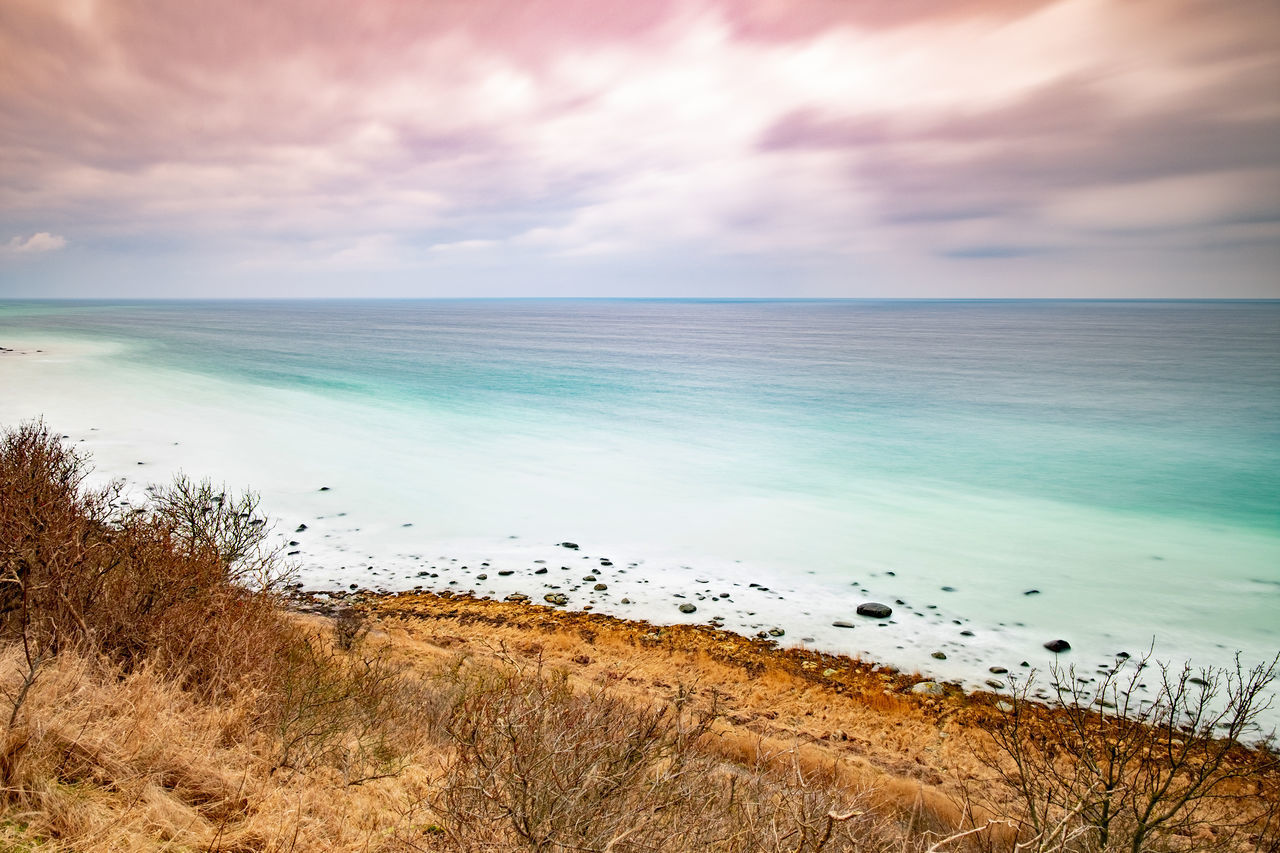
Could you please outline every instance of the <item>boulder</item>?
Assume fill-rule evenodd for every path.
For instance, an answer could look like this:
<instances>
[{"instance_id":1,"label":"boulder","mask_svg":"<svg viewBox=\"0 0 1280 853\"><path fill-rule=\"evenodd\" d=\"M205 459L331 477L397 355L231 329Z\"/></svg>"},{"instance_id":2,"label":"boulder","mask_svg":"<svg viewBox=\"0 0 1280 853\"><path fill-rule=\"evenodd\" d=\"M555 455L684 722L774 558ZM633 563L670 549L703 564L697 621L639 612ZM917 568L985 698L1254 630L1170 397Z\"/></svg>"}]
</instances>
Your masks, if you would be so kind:
<instances>
[{"instance_id":1,"label":"boulder","mask_svg":"<svg viewBox=\"0 0 1280 853\"><path fill-rule=\"evenodd\" d=\"M875 602L867 602L857 606L856 611L858 615L880 619L889 617L892 613L892 608L884 604Z\"/></svg>"},{"instance_id":2,"label":"boulder","mask_svg":"<svg viewBox=\"0 0 1280 853\"><path fill-rule=\"evenodd\" d=\"M608 588L607 584L603 583L597 583L593 586L593 590L598 592L607 590Z\"/></svg>"},{"instance_id":3,"label":"boulder","mask_svg":"<svg viewBox=\"0 0 1280 853\"><path fill-rule=\"evenodd\" d=\"M941 684L933 681L922 681L912 686L911 693L933 696L942 696L945 692Z\"/></svg>"},{"instance_id":4,"label":"boulder","mask_svg":"<svg viewBox=\"0 0 1280 853\"><path fill-rule=\"evenodd\" d=\"M575 543L571 542L561 542L559 546L572 550L579 550L579 545Z\"/></svg>"},{"instance_id":5,"label":"boulder","mask_svg":"<svg viewBox=\"0 0 1280 853\"><path fill-rule=\"evenodd\" d=\"M844 628L852 628L856 627L851 623L846 621L838 620L832 623L833 627Z\"/></svg>"},{"instance_id":6,"label":"boulder","mask_svg":"<svg viewBox=\"0 0 1280 853\"><path fill-rule=\"evenodd\" d=\"M1072 647L1069 642L1063 639L1056 639L1043 644L1045 648L1055 653L1060 653L1068 650Z\"/></svg>"},{"instance_id":7,"label":"boulder","mask_svg":"<svg viewBox=\"0 0 1280 853\"><path fill-rule=\"evenodd\" d=\"M685 603L678 606L681 613L688 614L696 612L697 609L696 606L690 603Z\"/></svg>"},{"instance_id":8,"label":"boulder","mask_svg":"<svg viewBox=\"0 0 1280 853\"><path fill-rule=\"evenodd\" d=\"M946 654L941 651L935 651L931 653L931 657L938 660L946 660L947 658Z\"/></svg>"},{"instance_id":9,"label":"boulder","mask_svg":"<svg viewBox=\"0 0 1280 853\"><path fill-rule=\"evenodd\" d=\"M566 595L559 593L550 593L545 595L544 596L544 601L554 605L562 605L567 604L568 600Z\"/></svg>"}]
</instances>

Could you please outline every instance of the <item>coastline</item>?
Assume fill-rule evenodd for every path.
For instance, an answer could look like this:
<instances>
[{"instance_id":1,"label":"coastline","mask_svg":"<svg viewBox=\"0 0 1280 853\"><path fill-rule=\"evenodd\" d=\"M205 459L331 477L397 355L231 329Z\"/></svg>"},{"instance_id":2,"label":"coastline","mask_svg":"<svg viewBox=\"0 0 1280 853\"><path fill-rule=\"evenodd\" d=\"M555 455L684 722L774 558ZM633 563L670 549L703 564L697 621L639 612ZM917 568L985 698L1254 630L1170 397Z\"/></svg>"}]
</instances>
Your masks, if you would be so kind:
<instances>
[{"instance_id":1,"label":"coastline","mask_svg":"<svg viewBox=\"0 0 1280 853\"><path fill-rule=\"evenodd\" d=\"M115 341L37 337L25 329L5 345L42 346L46 355L10 362L13 398L0 402L2 421L13 424L38 412L96 460L94 481L127 477L134 498L180 471L260 492L310 589L471 590L476 598L565 594L568 606L658 624L718 623L748 638L780 630L779 643L882 662L983 691L994 667L1045 672L1055 659L1090 676L1123 653L1139 656L1157 636L1156 658L1208 666L1228 665L1236 648L1251 663L1275 651L1274 629L1260 623L1279 587L1264 564L1274 539L1162 519L1158 527L1134 513L1078 513L1075 506L1043 506L1011 518L1009 501L933 491L923 503L889 482L875 483L875 502L838 517L807 504L736 491L680 494L647 491L658 481L646 468L610 468L614 445L594 445L597 434L564 433L565 443L545 444L546 431L474 434L468 427L508 428L510 423L434 420L415 409L154 366L138 348ZM1046 529L1010 521L1000 536L973 543L955 531L1009 518L1044 521ZM895 613L884 621L859 617L855 609L868 601L889 604ZM1056 659L1042 644L1061 638L1073 650ZM563 536L582 543L581 551L564 551L555 541ZM1059 554L1028 545L1033 541L1062 543Z\"/></svg>"}]
</instances>

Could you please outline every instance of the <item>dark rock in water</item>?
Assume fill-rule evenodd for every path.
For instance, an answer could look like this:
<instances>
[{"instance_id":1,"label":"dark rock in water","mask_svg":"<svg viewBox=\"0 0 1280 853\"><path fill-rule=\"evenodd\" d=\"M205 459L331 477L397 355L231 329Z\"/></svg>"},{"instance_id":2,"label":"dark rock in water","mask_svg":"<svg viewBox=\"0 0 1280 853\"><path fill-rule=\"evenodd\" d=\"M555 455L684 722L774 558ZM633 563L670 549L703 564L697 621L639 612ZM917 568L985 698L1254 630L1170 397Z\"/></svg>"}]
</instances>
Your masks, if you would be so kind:
<instances>
[{"instance_id":1,"label":"dark rock in water","mask_svg":"<svg viewBox=\"0 0 1280 853\"><path fill-rule=\"evenodd\" d=\"M534 575L540 575L547 574L548 570L546 567L542 567L535 570Z\"/></svg>"},{"instance_id":2,"label":"dark rock in water","mask_svg":"<svg viewBox=\"0 0 1280 853\"><path fill-rule=\"evenodd\" d=\"M1027 596L1036 595L1040 594L1040 590L1036 589L1027 589L1023 594Z\"/></svg>"},{"instance_id":3,"label":"dark rock in water","mask_svg":"<svg viewBox=\"0 0 1280 853\"><path fill-rule=\"evenodd\" d=\"M1031 666L1029 662L1024 660L1019 665L1019 666L1024 668L1028 668Z\"/></svg>"},{"instance_id":4,"label":"dark rock in water","mask_svg":"<svg viewBox=\"0 0 1280 853\"><path fill-rule=\"evenodd\" d=\"M690 603L684 603L679 606L679 612L687 614L692 613L697 610L696 606Z\"/></svg>"},{"instance_id":5,"label":"dark rock in water","mask_svg":"<svg viewBox=\"0 0 1280 853\"><path fill-rule=\"evenodd\" d=\"M579 550L579 545L575 543L571 542L560 542L560 546L568 549L575 550Z\"/></svg>"},{"instance_id":6,"label":"dark rock in water","mask_svg":"<svg viewBox=\"0 0 1280 853\"><path fill-rule=\"evenodd\" d=\"M1068 650L1072 647L1066 640L1060 639L1056 639L1043 644L1045 648L1055 653L1060 653Z\"/></svg>"},{"instance_id":7,"label":"dark rock in water","mask_svg":"<svg viewBox=\"0 0 1280 853\"><path fill-rule=\"evenodd\" d=\"M518 602L522 603L528 601L528 596L521 593L513 593L504 597L504 601L513 602Z\"/></svg>"},{"instance_id":8,"label":"dark rock in water","mask_svg":"<svg viewBox=\"0 0 1280 853\"><path fill-rule=\"evenodd\" d=\"M612 561L602 558L599 563L603 566L608 567L613 565Z\"/></svg>"},{"instance_id":9,"label":"dark rock in water","mask_svg":"<svg viewBox=\"0 0 1280 853\"><path fill-rule=\"evenodd\" d=\"M985 684L995 690L1000 690L1005 688L1004 682L994 679L987 679Z\"/></svg>"},{"instance_id":10,"label":"dark rock in water","mask_svg":"<svg viewBox=\"0 0 1280 853\"><path fill-rule=\"evenodd\" d=\"M931 653L931 657L938 660L946 660L947 658L946 654L941 651L935 651Z\"/></svg>"},{"instance_id":11,"label":"dark rock in water","mask_svg":"<svg viewBox=\"0 0 1280 853\"><path fill-rule=\"evenodd\" d=\"M1005 674L1009 671L1006 668L999 666L991 666L988 671L994 674Z\"/></svg>"},{"instance_id":12,"label":"dark rock in water","mask_svg":"<svg viewBox=\"0 0 1280 853\"><path fill-rule=\"evenodd\" d=\"M780 637L785 635L785 631L778 627L771 627L768 631L769 636L776 637Z\"/></svg>"},{"instance_id":13,"label":"dark rock in water","mask_svg":"<svg viewBox=\"0 0 1280 853\"><path fill-rule=\"evenodd\" d=\"M562 605L567 604L568 600L566 595L559 593L549 593L544 596L544 601L556 605Z\"/></svg>"},{"instance_id":14,"label":"dark rock in water","mask_svg":"<svg viewBox=\"0 0 1280 853\"><path fill-rule=\"evenodd\" d=\"M323 486L319 488L320 493L321 492L325 492L330 491L330 487L326 486Z\"/></svg>"},{"instance_id":15,"label":"dark rock in water","mask_svg":"<svg viewBox=\"0 0 1280 853\"><path fill-rule=\"evenodd\" d=\"M892 608L881 603L873 602L869 602L858 605L855 612L859 615L877 619L888 618L892 613Z\"/></svg>"},{"instance_id":16,"label":"dark rock in water","mask_svg":"<svg viewBox=\"0 0 1280 853\"><path fill-rule=\"evenodd\" d=\"M837 620L832 623L833 627L846 628L852 628L856 627L853 624L846 621Z\"/></svg>"},{"instance_id":17,"label":"dark rock in water","mask_svg":"<svg viewBox=\"0 0 1280 853\"><path fill-rule=\"evenodd\" d=\"M293 547L297 547L300 543L300 542L296 540L291 540L288 542L288 546Z\"/></svg>"},{"instance_id":18,"label":"dark rock in water","mask_svg":"<svg viewBox=\"0 0 1280 853\"><path fill-rule=\"evenodd\" d=\"M1188 677L1188 683L1198 686L1203 687L1208 687L1208 682L1202 678L1196 677Z\"/></svg>"},{"instance_id":19,"label":"dark rock in water","mask_svg":"<svg viewBox=\"0 0 1280 853\"><path fill-rule=\"evenodd\" d=\"M593 582L597 580L597 576L589 574L584 576L583 576L582 580L586 582Z\"/></svg>"},{"instance_id":20,"label":"dark rock in water","mask_svg":"<svg viewBox=\"0 0 1280 853\"><path fill-rule=\"evenodd\" d=\"M969 637L975 636L973 631L969 630L964 630L960 632L960 636Z\"/></svg>"},{"instance_id":21,"label":"dark rock in water","mask_svg":"<svg viewBox=\"0 0 1280 853\"><path fill-rule=\"evenodd\" d=\"M1128 660L1131 656L1129 653L1123 651L1117 652L1115 656L1119 659L1124 660Z\"/></svg>"},{"instance_id":22,"label":"dark rock in water","mask_svg":"<svg viewBox=\"0 0 1280 853\"><path fill-rule=\"evenodd\" d=\"M486 573L481 573L476 575L476 579L482 581L487 580L488 576Z\"/></svg>"},{"instance_id":23,"label":"dark rock in water","mask_svg":"<svg viewBox=\"0 0 1280 853\"><path fill-rule=\"evenodd\" d=\"M954 592L956 588L949 586L942 586L940 589L945 592Z\"/></svg>"},{"instance_id":24,"label":"dark rock in water","mask_svg":"<svg viewBox=\"0 0 1280 853\"><path fill-rule=\"evenodd\" d=\"M304 532L309 528L305 523L301 523L295 530L295 532Z\"/></svg>"},{"instance_id":25,"label":"dark rock in water","mask_svg":"<svg viewBox=\"0 0 1280 853\"><path fill-rule=\"evenodd\" d=\"M603 583L596 583L593 587L593 591L604 591L608 589L607 584Z\"/></svg>"},{"instance_id":26,"label":"dark rock in water","mask_svg":"<svg viewBox=\"0 0 1280 853\"><path fill-rule=\"evenodd\" d=\"M632 603L630 599L626 597L622 598L620 603L623 604L628 604Z\"/></svg>"},{"instance_id":27,"label":"dark rock in water","mask_svg":"<svg viewBox=\"0 0 1280 853\"><path fill-rule=\"evenodd\" d=\"M514 574L514 570L499 570L498 573L499 576L509 576Z\"/></svg>"}]
</instances>

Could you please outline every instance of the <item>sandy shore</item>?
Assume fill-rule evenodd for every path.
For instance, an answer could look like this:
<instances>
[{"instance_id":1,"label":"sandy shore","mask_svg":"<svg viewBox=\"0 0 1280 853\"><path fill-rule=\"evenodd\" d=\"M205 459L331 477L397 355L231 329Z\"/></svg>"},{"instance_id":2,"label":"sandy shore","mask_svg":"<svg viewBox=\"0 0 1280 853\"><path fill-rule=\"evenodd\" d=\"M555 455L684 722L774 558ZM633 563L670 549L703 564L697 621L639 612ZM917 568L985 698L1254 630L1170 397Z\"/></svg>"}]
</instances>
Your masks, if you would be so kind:
<instances>
[{"instance_id":1,"label":"sandy shore","mask_svg":"<svg viewBox=\"0 0 1280 853\"><path fill-rule=\"evenodd\" d=\"M364 592L351 594L303 593L294 600L294 608L323 617L350 606L369 616L378 636L411 662L429 663L447 656L498 658L521 665L566 669L581 683L604 682L643 703L691 689L705 699L714 695L721 715L718 734L721 747L730 754L775 756L835 768L849 785L874 791L889 804L906 809L919 802L940 815L954 811L962 780L987 779L992 772L974 755L987 741L984 728L998 713L999 695L967 692L957 685L942 684L939 696L912 692L922 677L867 661L748 637L706 625L659 625L597 613L458 595L417 592L382 594Z\"/></svg>"}]
</instances>

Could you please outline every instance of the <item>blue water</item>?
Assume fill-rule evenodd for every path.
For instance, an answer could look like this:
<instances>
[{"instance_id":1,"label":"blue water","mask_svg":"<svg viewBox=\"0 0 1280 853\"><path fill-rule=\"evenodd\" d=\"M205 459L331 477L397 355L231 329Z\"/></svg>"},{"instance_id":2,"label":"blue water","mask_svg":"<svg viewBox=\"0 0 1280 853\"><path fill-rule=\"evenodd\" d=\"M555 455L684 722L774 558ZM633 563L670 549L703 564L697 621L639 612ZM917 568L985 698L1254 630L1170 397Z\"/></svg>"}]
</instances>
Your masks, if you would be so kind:
<instances>
[{"instance_id":1,"label":"blue water","mask_svg":"<svg viewBox=\"0 0 1280 853\"><path fill-rule=\"evenodd\" d=\"M1262 657L1280 644L1280 302L464 300L68 303L0 303L0 346L12 341L111 345L93 358L64 361L41 382L10 358L0 416L9 421L57 410L77 381L98 390L128 378L135 406L181 430L187 389L228 409L240 393L256 419L251 427L229 413L221 439L204 441L197 458L165 457L170 465L220 474L236 468L235 431L288 432L308 481L293 488L278 471L253 484L287 504L319 479L341 481L356 513L385 504L414 517L419 540L503 541L508 535L595 538L608 547L682 555L724 575L740 564L771 578L806 577L798 596L825 596L851 585L882 597L932 594L948 617L1008 633L1027 626L1099 636L1098 650L1152 640L1211 664L1235 648ZM914 664L949 622L926 615L897 639L902 658ZM108 419L109 403L87 392L67 431ZM210 432L210 414L190 410L190 430ZM418 574L387 572L378 582L402 586ZM322 560L311 567L317 582L337 579ZM1047 587L1040 603L1020 595L1027 586ZM1106 624L1080 626L1084 609L1094 613ZM942 583L962 588L954 597L936 594ZM846 642L828 630L818 644Z\"/></svg>"}]
</instances>

